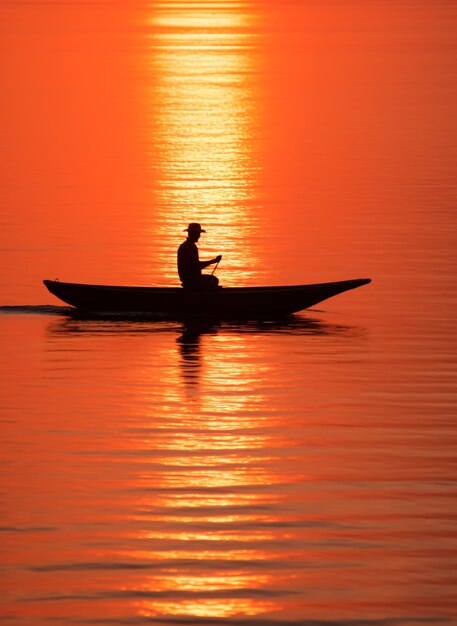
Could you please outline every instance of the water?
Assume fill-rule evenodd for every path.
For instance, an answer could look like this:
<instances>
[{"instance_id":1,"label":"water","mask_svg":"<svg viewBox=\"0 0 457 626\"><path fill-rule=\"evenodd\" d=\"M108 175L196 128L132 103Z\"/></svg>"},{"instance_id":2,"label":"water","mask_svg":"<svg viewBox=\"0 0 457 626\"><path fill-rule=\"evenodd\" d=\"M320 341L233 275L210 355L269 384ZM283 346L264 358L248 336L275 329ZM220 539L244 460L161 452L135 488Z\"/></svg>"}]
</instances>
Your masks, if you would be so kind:
<instances>
[{"instance_id":1,"label":"water","mask_svg":"<svg viewBox=\"0 0 457 626\"><path fill-rule=\"evenodd\" d=\"M1 472L1 619L6 623L31 626L51 624L145 624L385 626L456 623L456 445L455 138L457 9L451 2L353 2L156 2L5 2L0 5L3 71L0 278ZM94 283L176 285L175 252L189 221L200 221L207 231L199 243L202 258L224 255L217 272L223 285L295 284L371 276L373 283L280 322L185 324L137 317L80 319L44 290L43 277Z\"/></svg>"}]
</instances>

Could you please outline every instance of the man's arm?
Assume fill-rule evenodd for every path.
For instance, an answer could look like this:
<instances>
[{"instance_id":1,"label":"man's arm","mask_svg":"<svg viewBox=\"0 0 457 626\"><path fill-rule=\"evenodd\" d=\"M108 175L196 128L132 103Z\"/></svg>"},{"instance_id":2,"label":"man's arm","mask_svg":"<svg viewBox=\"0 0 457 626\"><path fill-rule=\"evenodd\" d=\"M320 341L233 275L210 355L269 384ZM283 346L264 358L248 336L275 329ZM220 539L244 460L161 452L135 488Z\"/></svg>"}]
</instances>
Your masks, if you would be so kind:
<instances>
[{"instance_id":1,"label":"man's arm","mask_svg":"<svg viewBox=\"0 0 457 626\"><path fill-rule=\"evenodd\" d=\"M220 262L222 255L218 255L217 257L208 261L199 261L201 270L202 269L205 268L212 264Z\"/></svg>"}]
</instances>

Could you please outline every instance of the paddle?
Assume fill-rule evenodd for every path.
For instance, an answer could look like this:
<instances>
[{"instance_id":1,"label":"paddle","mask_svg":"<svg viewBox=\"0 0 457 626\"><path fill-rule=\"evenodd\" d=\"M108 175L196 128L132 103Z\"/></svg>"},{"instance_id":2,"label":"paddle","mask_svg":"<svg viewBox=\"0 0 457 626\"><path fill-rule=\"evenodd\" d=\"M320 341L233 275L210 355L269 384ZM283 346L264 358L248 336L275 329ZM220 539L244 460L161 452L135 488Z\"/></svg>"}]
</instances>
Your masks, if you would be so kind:
<instances>
[{"instance_id":1,"label":"paddle","mask_svg":"<svg viewBox=\"0 0 457 626\"><path fill-rule=\"evenodd\" d=\"M218 262L217 260L217 262L211 273L212 276L216 270L221 259L220 258Z\"/></svg>"}]
</instances>

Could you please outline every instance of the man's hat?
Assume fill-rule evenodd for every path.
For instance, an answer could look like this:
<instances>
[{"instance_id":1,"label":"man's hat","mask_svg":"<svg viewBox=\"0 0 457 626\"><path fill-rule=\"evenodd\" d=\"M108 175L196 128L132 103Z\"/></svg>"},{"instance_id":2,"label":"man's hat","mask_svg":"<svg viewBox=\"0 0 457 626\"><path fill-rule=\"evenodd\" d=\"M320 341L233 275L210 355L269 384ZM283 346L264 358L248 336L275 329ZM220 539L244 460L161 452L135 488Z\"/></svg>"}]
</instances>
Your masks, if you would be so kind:
<instances>
[{"instance_id":1,"label":"man's hat","mask_svg":"<svg viewBox=\"0 0 457 626\"><path fill-rule=\"evenodd\" d=\"M200 232L204 233L207 232L203 229L201 227L199 223L191 223L187 226L189 227L183 230L186 231Z\"/></svg>"}]
</instances>

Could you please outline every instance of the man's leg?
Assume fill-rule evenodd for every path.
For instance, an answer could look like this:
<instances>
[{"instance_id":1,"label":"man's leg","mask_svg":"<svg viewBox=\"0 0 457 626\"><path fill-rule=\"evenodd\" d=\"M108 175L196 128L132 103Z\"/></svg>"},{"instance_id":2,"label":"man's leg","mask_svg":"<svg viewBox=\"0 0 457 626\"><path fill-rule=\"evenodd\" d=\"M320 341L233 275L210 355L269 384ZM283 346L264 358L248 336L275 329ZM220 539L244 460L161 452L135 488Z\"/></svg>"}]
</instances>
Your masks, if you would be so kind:
<instances>
[{"instance_id":1,"label":"man's leg","mask_svg":"<svg viewBox=\"0 0 457 626\"><path fill-rule=\"evenodd\" d=\"M217 277L213 275L202 275L200 279L201 287L202 289L207 290L217 289L219 281Z\"/></svg>"}]
</instances>

